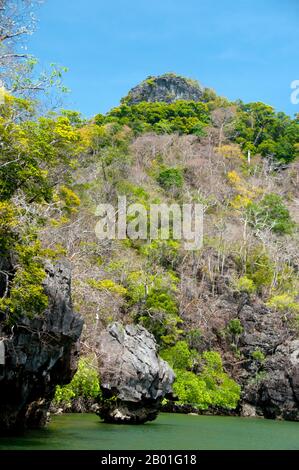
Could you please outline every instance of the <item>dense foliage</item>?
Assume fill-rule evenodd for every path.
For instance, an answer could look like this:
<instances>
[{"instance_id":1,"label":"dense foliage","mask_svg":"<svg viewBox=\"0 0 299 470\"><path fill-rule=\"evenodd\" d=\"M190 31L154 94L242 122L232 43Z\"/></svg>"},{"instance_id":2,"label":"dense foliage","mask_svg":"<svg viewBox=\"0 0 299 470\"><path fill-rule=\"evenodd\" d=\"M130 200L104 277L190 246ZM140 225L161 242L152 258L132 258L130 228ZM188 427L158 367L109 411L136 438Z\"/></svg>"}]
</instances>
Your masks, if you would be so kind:
<instances>
[{"instance_id":1,"label":"dense foliage","mask_svg":"<svg viewBox=\"0 0 299 470\"><path fill-rule=\"evenodd\" d=\"M94 358L87 356L79 360L78 369L72 380L68 385L62 386L57 386L53 404L62 405L66 407L71 406L73 400L80 398L87 399L94 399L99 397L101 393L100 390L100 383L96 367L94 363Z\"/></svg>"},{"instance_id":2,"label":"dense foliage","mask_svg":"<svg viewBox=\"0 0 299 470\"><path fill-rule=\"evenodd\" d=\"M213 120L219 120L218 116L212 113L219 106L224 106L219 113L224 125L229 123L227 130L227 135L231 141L238 143L246 155L249 150L253 155L257 154L277 162L290 162L299 156L299 116L293 119L281 112L276 113L272 107L259 102L246 104L239 102L235 104L225 101L221 102L216 94L208 93L207 89L203 97L203 102L179 101L169 104L161 102L142 102L134 105L122 104L118 107L113 109L105 116L100 114L95 117L95 122L99 125L110 122L116 122L130 126L136 133L153 131L159 134L168 134L176 132L180 134L193 134L200 137L205 135L205 129ZM235 110L231 115L229 111L233 107Z\"/></svg>"},{"instance_id":3,"label":"dense foliage","mask_svg":"<svg viewBox=\"0 0 299 470\"><path fill-rule=\"evenodd\" d=\"M157 180L160 185L166 190L169 190L173 188L178 188L182 187L184 179L183 178L182 172L180 169L176 168L166 168L160 170Z\"/></svg>"},{"instance_id":4,"label":"dense foliage","mask_svg":"<svg viewBox=\"0 0 299 470\"><path fill-rule=\"evenodd\" d=\"M190 350L186 341L179 341L176 345L162 351L161 356L173 367L176 374L176 378L173 389L178 398L179 404L186 405L191 405L199 409L206 409L212 405L230 409L235 409L240 398L240 388L238 384L231 379L223 370L222 361L218 352L212 351L207 351L202 354L198 354L195 350ZM200 370L196 374L194 370Z\"/></svg>"},{"instance_id":5,"label":"dense foliage","mask_svg":"<svg viewBox=\"0 0 299 470\"><path fill-rule=\"evenodd\" d=\"M67 212L78 202L72 198L73 192L61 183L69 181L75 157L78 151L78 136L67 117L61 116L37 117L34 102L6 95L4 102L0 107L0 140L1 144L0 165L0 238L1 256L8 261L12 256L15 260L13 268L14 276L4 270L5 284L4 294L0 300L0 308L8 323L12 323L20 316L25 315L34 316L42 313L48 304L42 286L45 275L43 260L54 255L51 251L43 249L38 239L37 230L45 221L36 207L37 204L48 204L55 200L60 201Z\"/></svg>"},{"instance_id":6,"label":"dense foliage","mask_svg":"<svg viewBox=\"0 0 299 470\"><path fill-rule=\"evenodd\" d=\"M299 116L293 119L281 112L275 113L274 109L270 106L260 102L246 104L241 103L238 109L233 133L234 133L233 139L240 144L243 150L247 151L250 150L254 154L260 154L264 157L270 158L282 162L290 162L299 155Z\"/></svg>"},{"instance_id":7,"label":"dense foliage","mask_svg":"<svg viewBox=\"0 0 299 470\"><path fill-rule=\"evenodd\" d=\"M199 136L204 134L204 129L210 121L209 111L206 103L199 103L184 101L176 101L175 103L169 104L158 102L152 103L148 102L144 102L134 105L123 104L118 107L113 109L104 117L101 115L96 116L95 121L99 124L106 122L117 122L128 125L136 132L154 131L159 134L176 132L184 134L194 134Z\"/></svg>"}]
</instances>

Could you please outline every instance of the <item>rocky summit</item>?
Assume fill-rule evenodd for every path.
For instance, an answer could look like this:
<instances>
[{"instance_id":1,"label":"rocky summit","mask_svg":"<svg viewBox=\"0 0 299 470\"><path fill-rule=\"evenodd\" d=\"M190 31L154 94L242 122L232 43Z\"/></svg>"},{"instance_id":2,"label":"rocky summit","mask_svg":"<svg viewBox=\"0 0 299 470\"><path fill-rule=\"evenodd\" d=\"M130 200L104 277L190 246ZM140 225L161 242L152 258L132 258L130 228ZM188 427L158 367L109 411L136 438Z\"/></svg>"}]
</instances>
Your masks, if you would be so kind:
<instances>
[{"instance_id":1,"label":"rocky summit","mask_svg":"<svg viewBox=\"0 0 299 470\"><path fill-rule=\"evenodd\" d=\"M161 102L172 103L179 100L194 101L196 102L201 101L203 93L203 89L198 82L172 73L168 73L163 75L155 77L149 77L131 90L125 100L130 105L139 103L140 102Z\"/></svg>"},{"instance_id":2,"label":"rocky summit","mask_svg":"<svg viewBox=\"0 0 299 470\"><path fill-rule=\"evenodd\" d=\"M106 422L123 423L141 423L154 420L158 413L163 398L171 395L175 376L172 370L165 361L160 358L157 353L157 344L152 334L141 326L129 325L123 326L119 323L114 323L100 335L98 348L99 356L99 368L103 397L101 401L99 414Z\"/></svg>"}]
</instances>

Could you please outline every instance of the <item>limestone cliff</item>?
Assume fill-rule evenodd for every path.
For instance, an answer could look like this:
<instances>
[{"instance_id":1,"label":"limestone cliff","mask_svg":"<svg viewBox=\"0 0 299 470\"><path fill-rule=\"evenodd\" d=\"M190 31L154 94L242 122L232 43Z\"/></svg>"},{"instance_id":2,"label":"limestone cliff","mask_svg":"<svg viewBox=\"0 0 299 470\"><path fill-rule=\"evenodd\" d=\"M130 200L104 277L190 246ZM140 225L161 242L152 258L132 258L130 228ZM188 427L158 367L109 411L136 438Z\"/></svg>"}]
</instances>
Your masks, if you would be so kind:
<instances>
[{"instance_id":1,"label":"limestone cliff","mask_svg":"<svg viewBox=\"0 0 299 470\"><path fill-rule=\"evenodd\" d=\"M54 267L49 263L46 267L47 276L44 287L49 299L49 306L42 316L30 318L20 318L12 328L0 322L0 337L4 354L4 363L0 365L0 430L5 431L14 429L39 427L45 424L47 419L47 412L54 395L56 385L68 383L76 371L78 351L78 340L80 336L83 324L82 318L73 311L71 299L71 274L69 266L65 263L61 262Z\"/></svg>"}]
</instances>

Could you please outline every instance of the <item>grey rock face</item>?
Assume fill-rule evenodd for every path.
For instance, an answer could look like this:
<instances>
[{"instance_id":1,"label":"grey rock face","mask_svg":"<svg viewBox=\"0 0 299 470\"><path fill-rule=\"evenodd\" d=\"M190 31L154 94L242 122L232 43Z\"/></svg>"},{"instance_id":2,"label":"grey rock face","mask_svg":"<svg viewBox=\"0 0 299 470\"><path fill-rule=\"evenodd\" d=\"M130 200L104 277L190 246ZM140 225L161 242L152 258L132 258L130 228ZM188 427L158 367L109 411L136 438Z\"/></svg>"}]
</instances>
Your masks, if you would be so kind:
<instances>
[{"instance_id":1,"label":"grey rock face","mask_svg":"<svg viewBox=\"0 0 299 470\"><path fill-rule=\"evenodd\" d=\"M267 355L269 354L273 354L277 347L285 341L289 336L289 331L284 323L281 315L269 310L263 305L255 306L245 305L242 309L239 315L240 320L244 328L244 333L241 339L242 352L247 356L250 356L252 352L258 349Z\"/></svg>"},{"instance_id":2,"label":"grey rock face","mask_svg":"<svg viewBox=\"0 0 299 470\"><path fill-rule=\"evenodd\" d=\"M278 347L275 353L265 361L263 368L264 370L260 380L255 383L249 384L245 387L244 400L248 403L252 404L256 407L257 413L267 418L276 418L299 421L299 340L293 340Z\"/></svg>"},{"instance_id":3,"label":"grey rock face","mask_svg":"<svg viewBox=\"0 0 299 470\"><path fill-rule=\"evenodd\" d=\"M32 319L23 318L11 329L0 323L0 337L4 341L5 351L5 364L0 366L0 430L7 430L30 427L39 427L45 424L47 417L47 412L54 395L56 385L68 383L76 371L78 351L78 340L82 330L83 322L82 318L73 312L71 300L71 274L70 269L66 263L61 262L54 267L50 264L46 265L47 276L44 287L49 299L49 306L43 315Z\"/></svg>"},{"instance_id":4,"label":"grey rock face","mask_svg":"<svg viewBox=\"0 0 299 470\"><path fill-rule=\"evenodd\" d=\"M243 416L247 414L248 406L258 414L267 418L275 418L299 421L299 340L293 339L281 315L265 310L261 310L245 305L240 314L240 318L245 330L240 341L241 351L248 358L242 380L243 384L242 411ZM261 365L252 359L252 353L258 350L265 354L265 360Z\"/></svg>"},{"instance_id":5,"label":"grey rock face","mask_svg":"<svg viewBox=\"0 0 299 470\"><path fill-rule=\"evenodd\" d=\"M98 344L99 360L99 369L104 400L100 405L99 415L107 422L124 423L142 423L156 418L163 398L172 393L172 384L174 380L174 373L167 363L160 358L157 353L157 345L153 336L143 327L130 325L126 326L115 323L100 335Z\"/></svg>"},{"instance_id":6,"label":"grey rock face","mask_svg":"<svg viewBox=\"0 0 299 470\"><path fill-rule=\"evenodd\" d=\"M126 100L128 104L136 104L143 101L152 102L164 102L171 103L178 100L201 101L203 89L196 81L189 80L183 77L178 76L174 74L166 74L158 77L150 77L135 87L130 91Z\"/></svg>"}]
</instances>

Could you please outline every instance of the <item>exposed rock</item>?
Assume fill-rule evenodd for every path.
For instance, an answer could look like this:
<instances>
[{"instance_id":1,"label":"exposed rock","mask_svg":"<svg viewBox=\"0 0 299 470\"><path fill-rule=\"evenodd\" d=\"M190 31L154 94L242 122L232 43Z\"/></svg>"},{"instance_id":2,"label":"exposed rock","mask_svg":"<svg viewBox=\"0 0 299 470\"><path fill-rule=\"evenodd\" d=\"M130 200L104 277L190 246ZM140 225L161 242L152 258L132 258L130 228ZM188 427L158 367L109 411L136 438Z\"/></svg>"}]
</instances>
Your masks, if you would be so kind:
<instances>
[{"instance_id":1,"label":"exposed rock","mask_svg":"<svg viewBox=\"0 0 299 470\"><path fill-rule=\"evenodd\" d=\"M257 416L256 409L255 407L247 403L244 403L241 408L241 415L245 417L255 417Z\"/></svg>"},{"instance_id":2,"label":"exposed rock","mask_svg":"<svg viewBox=\"0 0 299 470\"><path fill-rule=\"evenodd\" d=\"M89 398L80 396L78 397L72 398L70 402L62 402L58 405L53 401L49 409L50 413L54 415L64 413L95 413L99 410L99 406L94 398Z\"/></svg>"},{"instance_id":3,"label":"exposed rock","mask_svg":"<svg viewBox=\"0 0 299 470\"><path fill-rule=\"evenodd\" d=\"M131 90L125 100L129 104L136 104L143 101L152 102L164 102L171 103L180 100L188 100L197 102L202 100L203 89L198 82L170 73L155 77L149 77Z\"/></svg>"},{"instance_id":4,"label":"exposed rock","mask_svg":"<svg viewBox=\"0 0 299 470\"><path fill-rule=\"evenodd\" d=\"M244 391L244 401L254 406L259 414L267 418L276 418L299 421L299 340L294 340L279 346L274 354L267 359L263 365L263 370L257 378L257 380L247 384Z\"/></svg>"},{"instance_id":5,"label":"exposed rock","mask_svg":"<svg viewBox=\"0 0 299 470\"><path fill-rule=\"evenodd\" d=\"M285 323L283 322L282 315L274 312L268 309L262 304L258 305L245 305L242 309L239 315L240 320L244 328L244 333L241 338L240 343L244 355L250 357L251 353L258 349L265 354L273 354L278 345L282 344L285 340L289 338L289 331Z\"/></svg>"},{"instance_id":6,"label":"exposed rock","mask_svg":"<svg viewBox=\"0 0 299 470\"><path fill-rule=\"evenodd\" d=\"M158 413L163 398L172 393L172 384L174 380L174 373L165 361L160 358L157 353L157 345L153 336L144 327L131 325L125 326L115 323L100 335L98 347L99 355L99 369L101 380L101 386L104 400L100 405L99 415L107 422L122 423L141 423L155 419Z\"/></svg>"},{"instance_id":7,"label":"exposed rock","mask_svg":"<svg viewBox=\"0 0 299 470\"><path fill-rule=\"evenodd\" d=\"M242 416L248 416L249 407L258 415L268 418L277 418L291 420L299 420L299 340L292 339L292 335L287 325L283 320L282 315L274 312L261 305L253 306L245 305L240 314L240 319L244 328L244 333L240 340L240 348L243 355L247 358L241 378L243 391L241 410ZM252 355L257 350L264 354L265 360L261 362L254 360Z\"/></svg>"},{"instance_id":8,"label":"exposed rock","mask_svg":"<svg viewBox=\"0 0 299 470\"><path fill-rule=\"evenodd\" d=\"M84 320L73 312L71 298L71 274L69 266L65 263L61 262L54 267L49 263L46 267L47 276L44 287L49 299L48 308L42 316L31 318L21 318L13 328L9 329L4 323L0 324L0 338L4 339L5 349L5 365L0 366L0 431L22 428L39 427L46 423L48 410L54 395L56 385L68 383L76 372L78 351L78 340L80 336Z\"/></svg>"}]
</instances>

